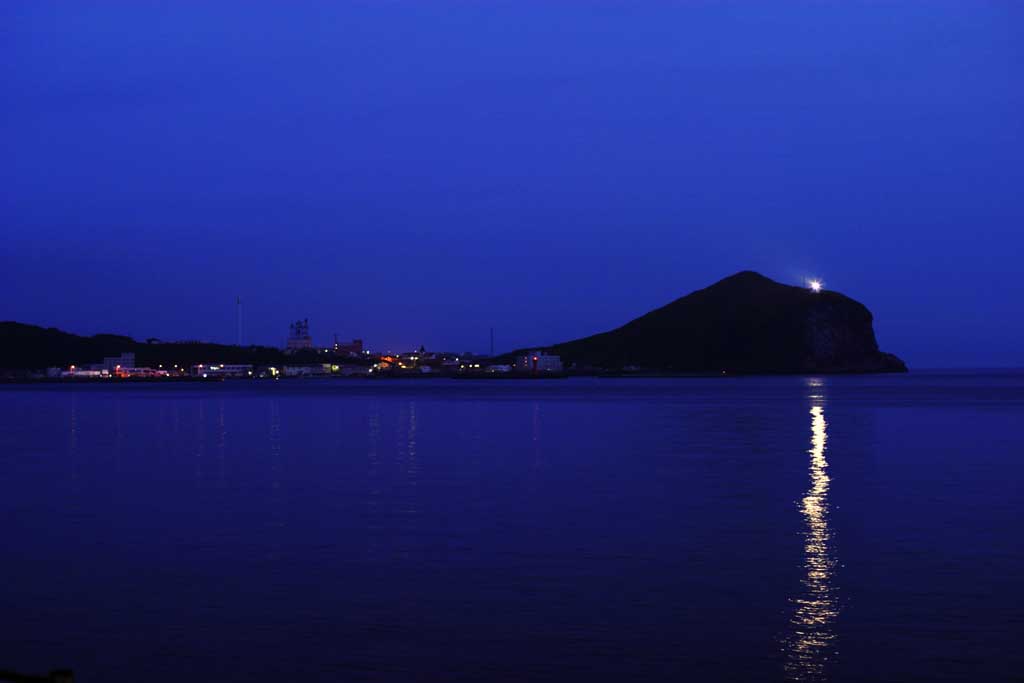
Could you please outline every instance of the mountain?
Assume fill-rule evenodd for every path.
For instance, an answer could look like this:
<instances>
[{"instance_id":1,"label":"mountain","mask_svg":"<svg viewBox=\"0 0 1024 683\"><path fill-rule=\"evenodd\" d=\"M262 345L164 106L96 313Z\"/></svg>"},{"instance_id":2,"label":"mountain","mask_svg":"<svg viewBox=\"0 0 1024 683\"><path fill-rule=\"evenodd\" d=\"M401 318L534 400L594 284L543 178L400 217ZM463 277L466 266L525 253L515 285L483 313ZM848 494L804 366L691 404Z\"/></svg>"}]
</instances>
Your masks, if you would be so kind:
<instances>
[{"instance_id":1,"label":"mountain","mask_svg":"<svg viewBox=\"0 0 1024 683\"><path fill-rule=\"evenodd\" d=\"M622 369L633 366L656 371L706 373L832 373L907 372L906 365L896 355L880 352L875 338L870 311L860 303L835 291L819 291L781 284L752 271L743 271L652 311L616 329L596 335L547 347L562 357L564 365L580 368Z\"/></svg>"}]
</instances>

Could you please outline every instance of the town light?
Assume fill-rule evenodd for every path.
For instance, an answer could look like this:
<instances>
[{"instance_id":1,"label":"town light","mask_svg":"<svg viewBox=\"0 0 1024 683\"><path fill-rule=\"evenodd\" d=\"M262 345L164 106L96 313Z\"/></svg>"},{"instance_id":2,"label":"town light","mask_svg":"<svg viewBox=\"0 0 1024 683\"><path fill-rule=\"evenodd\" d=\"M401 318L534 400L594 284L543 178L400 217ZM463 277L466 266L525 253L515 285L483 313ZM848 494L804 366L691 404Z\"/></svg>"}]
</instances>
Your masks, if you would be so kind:
<instances>
[{"instance_id":1,"label":"town light","mask_svg":"<svg viewBox=\"0 0 1024 683\"><path fill-rule=\"evenodd\" d=\"M814 279L808 281L807 285L812 292L817 293L822 292L823 284L820 280Z\"/></svg>"}]
</instances>

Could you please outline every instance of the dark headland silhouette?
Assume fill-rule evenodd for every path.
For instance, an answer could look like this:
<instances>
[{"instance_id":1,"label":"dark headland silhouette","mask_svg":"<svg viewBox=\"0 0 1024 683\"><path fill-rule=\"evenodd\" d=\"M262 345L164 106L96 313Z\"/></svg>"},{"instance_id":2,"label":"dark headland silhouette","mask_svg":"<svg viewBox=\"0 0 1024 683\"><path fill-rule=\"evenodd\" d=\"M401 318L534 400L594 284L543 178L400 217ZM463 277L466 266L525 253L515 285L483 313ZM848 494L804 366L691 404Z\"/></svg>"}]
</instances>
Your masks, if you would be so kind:
<instances>
[{"instance_id":1,"label":"dark headland silhouette","mask_svg":"<svg viewBox=\"0 0 1024 683\"><path fill-rule=\"evenodd\" d=\"M897 356L879 351L872 324L872 314L864 305L837 292L812 290L778 283L756 272L742 271L646 314L614 330L579 339L544 347L561 356L564 365L579 368L620 369L634 368L660 372L754 374L793 373L848 373L907 372L907 366Z\"/></svg>"}]
</instances>

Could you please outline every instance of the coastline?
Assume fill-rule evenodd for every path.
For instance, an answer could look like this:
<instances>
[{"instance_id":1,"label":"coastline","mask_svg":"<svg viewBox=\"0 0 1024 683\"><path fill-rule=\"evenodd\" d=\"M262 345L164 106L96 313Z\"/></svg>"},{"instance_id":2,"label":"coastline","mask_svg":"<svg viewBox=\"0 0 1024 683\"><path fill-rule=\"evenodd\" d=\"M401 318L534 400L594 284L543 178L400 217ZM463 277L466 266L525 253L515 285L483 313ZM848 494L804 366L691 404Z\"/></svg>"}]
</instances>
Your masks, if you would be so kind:
<instances>
[{"instance_id":1,"label":"coastline","mask_svg":"<svg viewBox=\"0 0 1024 683\"><path fill-rule=\"evenodd\" d=\"M178 377L86 378L0 377L0 385L37 385L82 386L89 385L118 386L133 386L143 384L194 383L207 384L257 382L262 383L308 381L375 382L379 381L444 379L466 381L525 381L562 380L574 378L619 379L696 379L754 377L794 377L888 375L907 374L911 372L830 370L830 371L734 373L726 372L595 372L527 374L519 373L463 373L451 374L429 373L405 373L399 374L383 373L375 375L315 376L266 378L199 377L185 376Z\"/></svg>"}]
</instances>

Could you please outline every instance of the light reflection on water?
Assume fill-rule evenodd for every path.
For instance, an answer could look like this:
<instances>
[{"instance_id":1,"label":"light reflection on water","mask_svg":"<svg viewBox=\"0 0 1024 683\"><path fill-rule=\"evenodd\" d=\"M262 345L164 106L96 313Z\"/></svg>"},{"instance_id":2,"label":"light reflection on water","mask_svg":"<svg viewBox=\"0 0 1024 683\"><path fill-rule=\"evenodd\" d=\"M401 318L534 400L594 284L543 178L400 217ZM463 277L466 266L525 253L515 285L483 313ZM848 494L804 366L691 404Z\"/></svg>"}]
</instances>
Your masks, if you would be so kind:
<instances>
[{"instance_id":1,"label":"light reflection on water","mask_svg":"<svg viewBox=\"0 0 1024 683\"><path fill-rule=\"evenodd\" d=\"M838 615L838 603L833 582L833 576L836 563L832 546L832 533L829 526L829 505L828 496L830 484L826 455L828 435L823 405L823 380L811 380L807 383L811 392L811 446L808 451L809 457L810 486L801 502L801 511L805 519L804 542L804 568L806 573L802 581L803 591L792 600L796 608L790 621L791 632L786 644L786 677L790 680L822 680L826 678L826 668L834 651L835 632L834 625Z\"/></svg>"}]
</instances>

